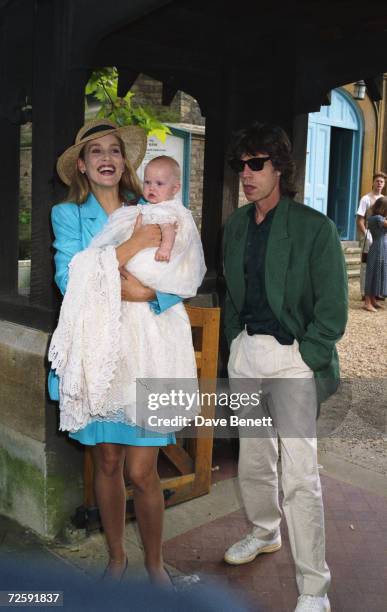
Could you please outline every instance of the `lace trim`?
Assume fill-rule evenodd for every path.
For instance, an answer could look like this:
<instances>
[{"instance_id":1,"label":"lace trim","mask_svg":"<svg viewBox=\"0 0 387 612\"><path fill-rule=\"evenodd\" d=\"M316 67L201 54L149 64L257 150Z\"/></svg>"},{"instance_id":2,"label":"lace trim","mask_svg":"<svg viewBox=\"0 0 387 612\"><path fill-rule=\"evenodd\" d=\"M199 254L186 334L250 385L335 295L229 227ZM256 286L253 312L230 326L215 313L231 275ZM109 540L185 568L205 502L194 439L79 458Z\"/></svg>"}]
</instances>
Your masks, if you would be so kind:
<instances>
[{"instance_id":1,"label":"lace trim","mask_svg":"<svg viewBox=\"0 0 387 612\"><path fill-rule=\"evenodd\" d=\"M60 409L60 429L74 432L87 425L91 418L99 417L111 420L122 420L122 406L106 405L105 400L114 377L120 352L121 308L121 292L119 271L114 247L109 246L102 249L87 249L74 256L69 267L69 282L63 302L58 324L51 341L48 357L59 377ZM131 419L124 419L131 425L135 422Z\"/></svg>"}]
</instances>

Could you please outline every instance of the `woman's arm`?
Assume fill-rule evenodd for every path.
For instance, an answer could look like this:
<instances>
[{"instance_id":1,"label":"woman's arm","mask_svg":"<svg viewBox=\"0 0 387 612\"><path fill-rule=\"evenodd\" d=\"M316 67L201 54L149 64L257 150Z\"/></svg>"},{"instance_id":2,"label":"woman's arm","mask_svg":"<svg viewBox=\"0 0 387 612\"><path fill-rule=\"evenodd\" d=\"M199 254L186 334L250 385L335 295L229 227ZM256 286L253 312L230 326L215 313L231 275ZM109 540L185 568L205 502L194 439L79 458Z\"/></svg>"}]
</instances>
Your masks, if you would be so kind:
<instances>
[{"instance_id":1,"label":"woman's arm","mask_svg":"<svg viewBox=\"0 0 387 612\"><path fill-rule=\"evenodd\" d=\"M54 206L51 213L52 225L55 237L53 245L55 249L55 253L54 257L56 270L55 275L55 281L63 295L66 290L68 278L68 265L75 254L82 250L82 242L78 207L76 204L66 203Z\"/></svg>"},{"instance_id":2,"label":"woman's arm","mask_svg":"<svg viewBox=\"0 0 387 612\"><path fill-rule=\"evenodd\" d=\"M156 296L155 292L151 288L146 287L124 268L120 268L121 278L121 299L126 301L137 302L144 302L154 300Z\"/></svg>"},{"instance_id":3,"label":"woman's arm","mask_svg":"<svg viewBox=\"0 0 387 612\"><path fill-rule=\"evenodd\" d=\"M127 301L141 302L148 301L153 312L159 314L181 301L180 296L158 292L150 288L145 286L139 281L123 267L136 253L145 248L154 247L159 247L161 240L161 234L160 227L154 224L142 225L142 216L138 215L132 237L116 248L116 254L119 262L121 275L121 299Z\"/></svg>"},{"instance_id":4,"label":"woman's arm","mask_svg":"<svg viewBox=\"0 0 387 612\"><path fill-rule=\"evenodd\" d=\"M129 260L141 250L146 248L159 247L161 240L161 231L159 226L155 224L147 225L142 225L142 215L138 215L133 232L131 237L116 248L116 253L120 268L126 264Z\"/></svg>"}]
</instances>

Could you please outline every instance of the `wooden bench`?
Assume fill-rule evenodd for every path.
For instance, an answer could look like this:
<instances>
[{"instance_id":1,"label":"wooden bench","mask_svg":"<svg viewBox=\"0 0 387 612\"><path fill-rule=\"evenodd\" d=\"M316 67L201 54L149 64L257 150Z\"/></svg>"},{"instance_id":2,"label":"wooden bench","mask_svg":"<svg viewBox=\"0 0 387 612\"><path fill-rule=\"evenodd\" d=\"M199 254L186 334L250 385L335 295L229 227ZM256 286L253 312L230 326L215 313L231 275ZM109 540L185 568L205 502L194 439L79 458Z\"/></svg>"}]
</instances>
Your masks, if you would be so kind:
<instances>
[{"instance_id":1,"label":"wooden bench","mask_svg":"<svg viewBox=\"0 0 387 612\"><path fill-rule=\"evenodd\" d=\"M162 452L178 471L178 475L170 478L161 478L161 485L164 493L165 505L170 506L191 499L209 492L211 483L212 452L213 444L213 427L204 427L196 430L197 436L193 438L181 438L177 440L177 444L161 448ZM195 352L200 388L201 392L210 393L216 391L218 356L220 309L216 307L206 308L202 307L186 306L192 329ZM92 509L96 510L96 504L93 487L93 462L90 448L86 446L84 466L85 500L84 500L86 516ZM202 407L201 414L206 418L213 418L216 408L212 402ZM127 487L128 515L132 515L133 510L131 502L133 493L130 482Z\"/></svg>"}]
</instances>

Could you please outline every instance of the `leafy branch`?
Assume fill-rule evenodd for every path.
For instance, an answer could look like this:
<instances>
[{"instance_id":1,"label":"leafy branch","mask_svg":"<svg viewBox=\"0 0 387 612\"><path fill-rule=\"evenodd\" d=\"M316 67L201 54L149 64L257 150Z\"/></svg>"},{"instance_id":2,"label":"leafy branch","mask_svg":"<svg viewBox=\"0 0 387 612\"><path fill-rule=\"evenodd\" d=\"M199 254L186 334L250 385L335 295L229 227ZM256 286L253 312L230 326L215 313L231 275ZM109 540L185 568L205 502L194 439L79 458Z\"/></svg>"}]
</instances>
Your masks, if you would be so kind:
<instances>
[{"instance_id":1,"label":"leafy branch","mask_svg":"<svg viewBox=\"0 0 387 612\"><path fill-rule=\"evenodd\" d=\"M170 129L153 115L149 110L139 105L134 104L133 101L135 94L130 91L123 97L119 97L117 93L118 73L116 67L95 70L91 76L85 90L86 95L92 95L100 102L100 108L95 116L110 118L119 126L128 125L138 125L144 129L148 136L155 136L164 143L167 135L171 133Z\"/></svg>"}]
</instances>

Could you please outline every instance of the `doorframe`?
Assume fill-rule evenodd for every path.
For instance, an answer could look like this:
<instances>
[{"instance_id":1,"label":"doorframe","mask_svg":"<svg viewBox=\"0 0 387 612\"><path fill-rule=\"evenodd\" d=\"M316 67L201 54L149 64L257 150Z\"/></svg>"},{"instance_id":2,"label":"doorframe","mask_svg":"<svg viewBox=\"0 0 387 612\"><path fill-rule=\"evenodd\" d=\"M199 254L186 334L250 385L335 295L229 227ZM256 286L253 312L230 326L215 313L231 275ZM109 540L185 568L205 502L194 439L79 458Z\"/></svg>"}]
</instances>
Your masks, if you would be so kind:
<instances>
[{"instance_id":1,"label":"doorframe","mask_svg":"<svg viewBox=\"0 0 387 612\"><path fill-rule=\"evenodd\" d=\"M350 187L351 187L350 196L349 223L349 240L356 240L356 212L358 207L360 188L361 173L363 153L364 123L364 119L361 110L349 92L342 88L337 88L337 91L343 95L355 113L359 126L359 130L353 130L354 136L352 150L351 176Z\"/></svg>"},{"instance_id":2,"label":"doorframe","mask_svg":"<svg viewBox=\"0 0 387 612\"><path fill-rule=\"evenodd\" d=\"M354 136L353 140L350 176L350 185L348 218L349 218L348 232L349 240L356 239L356 212L359 200L361 173L362 168L363 154L364 124L364 119L363 114L359 106L348 91L342 87L335 88L337 94L343 97L353 111L358 125L358 129L353 129ZM335 127L339 128L342 126L325 121L320 122L325 125L329 125L330 128ZM313 122L319 124L318 120ZM327 180L329 184L330 176ZM308 117L308 126L309 124L309 115Z\"/></svg>"}]
</instances>

